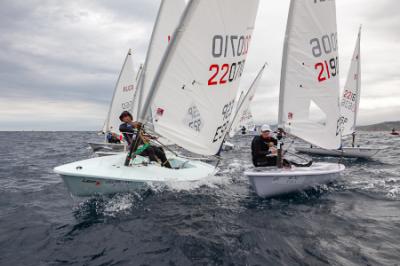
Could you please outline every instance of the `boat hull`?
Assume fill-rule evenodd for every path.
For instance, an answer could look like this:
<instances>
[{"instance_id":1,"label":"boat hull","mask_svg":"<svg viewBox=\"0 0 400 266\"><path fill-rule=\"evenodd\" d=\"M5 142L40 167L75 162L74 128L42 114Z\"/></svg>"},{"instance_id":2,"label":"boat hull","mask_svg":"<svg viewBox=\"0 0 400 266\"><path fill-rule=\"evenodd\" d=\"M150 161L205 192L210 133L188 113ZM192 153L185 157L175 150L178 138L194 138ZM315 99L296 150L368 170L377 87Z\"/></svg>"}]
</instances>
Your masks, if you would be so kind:
<instances>
[{"instance_id":1,"label":"boat hull","mask_svg":"<svg viewBox=\"0 0 400 266\"><path fill-rule=\"evenodd\" d=\"M377 148L355 147L344 147L343 150L329 150L321 148L315 147L295 147L296 151L302 153L313 155L333 157L359 158L363 158L366 159L370 158L374 156L379 152L383 150L385 148Z\"/></svg>"},{"instance_id":2,"label":"boat hull","mask_svg":"<svg viewBox=\"0 0 400 266\"><path fill-rule=\"evenodd\" d=\"M233 143L226 141L225 141L222 146L222 150L225 151L229 151L234 149L235 145Z\"/></svg>"},{"instance_id":3,"label":"boat hull","mask_svg":"<svg viewBox=\"0 0 400 266\"><path fill-rule=\"evenodd\" d=\"M88 143L91 148L92 148L93 152L103 151L107 151L109 152L113 151L114 152L122 152L126 149L125 148L124 144L105 143Z\"/></svg>"},{"instance_id":4,"label":"boat hull","mask_svg":"<svg viewBox=\"0 0 400 266\"><path fill-rule=\"evenodd\" d=\"M244 174L248 177L252 187L258 196L263 197L271 197L299 191L312 187L316 185L325 184L340 178L340 174L345 168L343 164L322 163L316 163L309 167L297 167L277 169L276 167L255 168L253 171L246 171Z\"/></svg>"},{"instance_id":5,"label":"boat hull","mask_svg":"<svg viewBox=\"0 0 400 266\"><path fill-rule=\"evenodd\" d=\"M139 190L147 187L150 185L167 185L172 182L192 182L199 181L215 173L215 166L198 161L194 161L169 155L169 160L174 169L165 168L156 163L150 163L146 157L137 156L130 166L124 166L126 154L122 153L120 154L103 157L97 157L60 166L53 170L61 176L71 194L78 196L89 196L97 194L109 194L129 192Z\"/></svg>"}]
</instances>

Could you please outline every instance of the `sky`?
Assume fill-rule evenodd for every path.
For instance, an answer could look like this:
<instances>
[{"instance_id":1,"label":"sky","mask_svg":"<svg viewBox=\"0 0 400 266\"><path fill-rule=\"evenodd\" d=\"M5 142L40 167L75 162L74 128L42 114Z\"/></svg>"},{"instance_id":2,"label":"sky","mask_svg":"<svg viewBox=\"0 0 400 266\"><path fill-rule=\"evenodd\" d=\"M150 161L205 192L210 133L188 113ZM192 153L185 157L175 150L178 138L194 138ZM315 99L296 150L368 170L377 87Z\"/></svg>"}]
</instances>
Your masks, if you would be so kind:
<instances>
[{"instance_id":1,"label":"sky","mask_svg":"<svg viewBox=\"0 0 400 266\"><path fill-rule=\"evenodd\" d=\"M143 62L160 0L73 0L65 1L43 0L0 0L0 130L101 130L125 55L129 48L133 48L136 67ZM339 47L341 63L341 86L344 85L355 43L359 25L363 24L361 49L362 67L362 90L358 124L362 125L386 121L400 120L400 13L400 0L337 0L337 12ZM278 108L278 95L283 41L289 4L289 0L260 0L260 6L252 41L241 86L247 88L264 62L269 63L252 104L253 116L257 122L276 123Z\"/></svg>"}]
</instances>

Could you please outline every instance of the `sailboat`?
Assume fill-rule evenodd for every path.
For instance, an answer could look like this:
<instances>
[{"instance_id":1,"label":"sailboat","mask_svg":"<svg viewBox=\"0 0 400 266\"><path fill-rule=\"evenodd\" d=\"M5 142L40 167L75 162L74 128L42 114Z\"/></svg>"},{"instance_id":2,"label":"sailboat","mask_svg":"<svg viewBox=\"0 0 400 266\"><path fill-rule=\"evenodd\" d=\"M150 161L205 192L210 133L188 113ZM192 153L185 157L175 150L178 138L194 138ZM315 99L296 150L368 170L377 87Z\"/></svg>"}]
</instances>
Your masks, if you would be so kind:
<instances>
[{"instance_id":1,"label":"sailboat","mask_svg":"<svg viewBox=\"0 0 400 266\"><path fill-rule=\"evenodd\" d=\"M230 133L226 136L233 138L236 134L242 127L245 123L251 123L253 122L250 109L250 104L254 96L260 80L264 71L266 64L264 64L249 88L246 93L242 91L236 105L235 110L232 121L228 130L226 131ZM235 145L229 141L225 140L223 143L222 148L223 151L228 151L234 149Z\"/></svg>"},{"instance_id":2,"label":"sailboat","mask_svg":"<svg viewBox=\"0 0 400 266\"><path fill-rule=\"evenodd\" d=\"M145 65L141 66L136 75L133 69L133 65L130 50L126 58L116 86L107 117L103 130L104 135L109 132L117 134L122 139L122 135L119 131L119 126L121 123L118 116L124 111L130 111L134 121L138 121L140 107L143 98L148 91L158 66L170 40L172 34L176 27L186 5L185 0L163 0L161 2L147 52ZM89 143L95 153L100 156L113 155L119 152L123 152L125 148L124 144ZM162 143L167 145L172 144L167 140L159 137L155 145ZM152 122L150 118L145 124L152 129ZM127 81L134 85L126 85ZM130 90L125 88L132 88ZM135 80L132 79L136 76Z\"/></svg>"},{"instance_id":3,"label":"sailboat","mask_svg":"<svg viewBox=\"0 0 400 266\"><path fill-rule=\"evenodd\" d=\"M381 147L361 147L355 145L356 129L356 124L360 101L361 85L361 56L360 52L361 32L361 27L360 27L357 39L356 44L346 82L341 99L340 105L343 124L342 136L352 136L352 143L351 147L342 147L339 149L325 149L318 147L295 147L296 151L303 153L314 155L354 158L362 158L366 159L372 157L385 148Z\"/></svg>"},{"instance_id":4,"label":"sailboat","mask_svg":"<svg viewBox=\"0 0 400 266\"><path fill-rule=\"evenodd\" d=\"M284 45L281 74L278 123L286 132L315 145L329 149L334 149L340 147L341 130L342 126L340 117L339 102L339 83L337 41L336 12L335 1L327 1L291 0ZM325 163L314 163L308 167L282 167L282 140L278 140L278 166L254 168L244 172L244 175L248 177L252 186L257 194L262 197L269 197L301 190L319 184L323 184L338 178L345 168L343 164ZM316 106L324 120L315 119L310 109Z\"/></svg>"},{"instance_id":5,"label":"sailboat","mask_svg":"<svg viewBox=\"0 0 400 266\"><path fill-rule=\"evenodd\" d=\"M95 142L90 142L89 145L95 153L101 156L112 154L116 152L123 152L125 147L123 143L122 136L119 130L119 115L124 111L131 111L137 118L137 111L133 112L134 108L135 97L137 94L137 83L140 72L140 68L137 75L134 69L131 50L130 48L126 56L120 73L115 87L112 99L103 128L102 133L105 134L105 138L104 142L97 143ZM107 143L107 134L113 134L121 140L121 144L111 143Z\"/></svg>"},{"instance_id":6,"label":"sailboat","mask_svg":"<svg viewBox=\"0 0 400 266\"><path fill-rule=\"evenodd\" d=\"M229 131L229 137L233 138L237 133L237 132L241 131L243 126L244 126L248 129L254 128L255 126L251 112L250 105L254 97L260 82L263 73L266 66L266 64L264 64L254 80L250 87L245 94L240 97L231 127Z\"/></svg>"},{"instance_id":7,"label":"sailboat","mask_svg":"<svg viewBox=\"0 0 400 266\"><path fill-rule=\"evenodd\" d=\"M216 0L212 1L190 0L186 6L182 16L156 71L148 91L142 96L139 119L142 123L146 121L150 110L154 111L152 118L155 132L168 139L190 152L205 156L212 156L218 153L230 123L235 99L248 53L259 2L258 0ZM168 159L173 168L166 168L155 162L149 162L148 158L135 154L136 145L132 145L128 153L89 159L56 167L54 171L60 174L72 195L82 196L132 191L153 184L167 184L171 182L189 182L202 180L215 172L215 167L202 161L169 154ZM145 71L142 75L147 75L149 70Z\"/></svg>"}]
</instances>

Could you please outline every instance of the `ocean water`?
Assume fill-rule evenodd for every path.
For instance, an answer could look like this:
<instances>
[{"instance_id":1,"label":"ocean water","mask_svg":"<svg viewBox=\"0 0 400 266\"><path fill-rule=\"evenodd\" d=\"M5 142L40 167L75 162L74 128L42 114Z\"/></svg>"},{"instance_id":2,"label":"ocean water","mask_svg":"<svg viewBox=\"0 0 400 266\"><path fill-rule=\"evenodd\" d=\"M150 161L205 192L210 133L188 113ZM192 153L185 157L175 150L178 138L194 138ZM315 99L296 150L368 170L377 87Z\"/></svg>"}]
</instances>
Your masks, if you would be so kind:
<instances>
[{"instance_id":1,"label":"ocean water","mask_svg":"<svg viewBox=\"0 0 400 266\"><path fill-rule=\"evenodd\" d=\"M249 152L250 137L238 137L232 141L237 145L235 150L224 154L220 174L200 184L154 188L136 193L87 198L72 198L58 175L53 173L52 168L61 164L91 157L87 142L102 139L93 132L0 132L0 265L400 265L400 139L381 132L359 134L360 145L387 146L374 160L344 160L347 168L342 179L328 185L272 199L261 199L254 194L242 172L251 166ZM328 159L334 163L338 159Z\"/></svg>"}]
</instances>

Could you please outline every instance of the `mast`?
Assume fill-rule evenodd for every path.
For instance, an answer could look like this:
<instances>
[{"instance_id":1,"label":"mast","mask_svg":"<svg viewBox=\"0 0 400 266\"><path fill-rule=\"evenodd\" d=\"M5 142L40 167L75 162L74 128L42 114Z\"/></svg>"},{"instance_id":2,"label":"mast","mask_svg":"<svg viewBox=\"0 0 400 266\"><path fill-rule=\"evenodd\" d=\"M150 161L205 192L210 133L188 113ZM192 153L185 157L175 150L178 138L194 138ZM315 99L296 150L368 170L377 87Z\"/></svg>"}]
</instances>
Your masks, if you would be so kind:
<instances>
[{"instance_id":1,"label":"mast","mask_svg":"<svg viewBox=\"0 0 400 266\"><path fill-rule=\"evenodd\" d=\"M131 49L129 49L124 61L123 65L120 72L115 86L112 98L107 115L105 126L105 129L108 130L109 130L110 116L111 112L115 97L118 85L120 81L122 73L124 69L127 62L128 58L131 54Z\"/></svg>"},{"instance_id":2,"label":"mast","mask_svg":"<svg viewBox=\"0 0 400 266\"><path fill-rule=\"evenodd\" d=\"M284 127L283 122L283 108L284 92L286 84L286 70L288 61L289 43L289 36L293 21L293 12L294 8L295 0L291 0L289 10L286 30L284 40L283 54L282 59L281 73L280 86L279 99L278 122L278 127ZM283 146L282 136L278 136L277 151L277 167L282 169L283 165L282 145Z\"/></svg>"},{"instance_id":3,"label":"mast","mask_svg":"<svg viewBox=\"0 0 400 266\"><path fill-rule=\"evenodd\" d=\"M359 105L361 95L361 86L360 82L361 78L361 33L362 25L360 25L358 34L357 47L358 52L357 57L358 55L357 64L357 77L356 81L357 93L357 99L355 111L354 116L354 122L353 126L354 130L353 135L352 144L353 148L355 145L356 125L357 117L358 113Z\"/></svg>"},{"instance_id":4,"label":"mast","mask_svg":"<svg viewBox=\"0 0 400 266\"><path fill-rule=\"evenodd\" d=\"M145 100L143 106L139 115L139 122L141 123L145 122L148 111L160 82L165 73L165 67L169 62L172 56L171 55L176 49L176 44L182 35L178 33L184 32L183 25L187 18L190 11L195 8L195 4L198 4L198 1L194 0L190 0L185 9L177 27L176 28L171 38L170 43L167 48L163 56L154 78L146 99ZM143 128L142 123L139 127L137 140L134 145L131 146L125 161L125 166L128 166L133 155L139 144L139 138ZM144 73L140 76L144 77L145 73L145 68ZM165 2L163 0L162 4ZM160 11L158 15L160 15Z\"/></svg>"}]
</instances>

